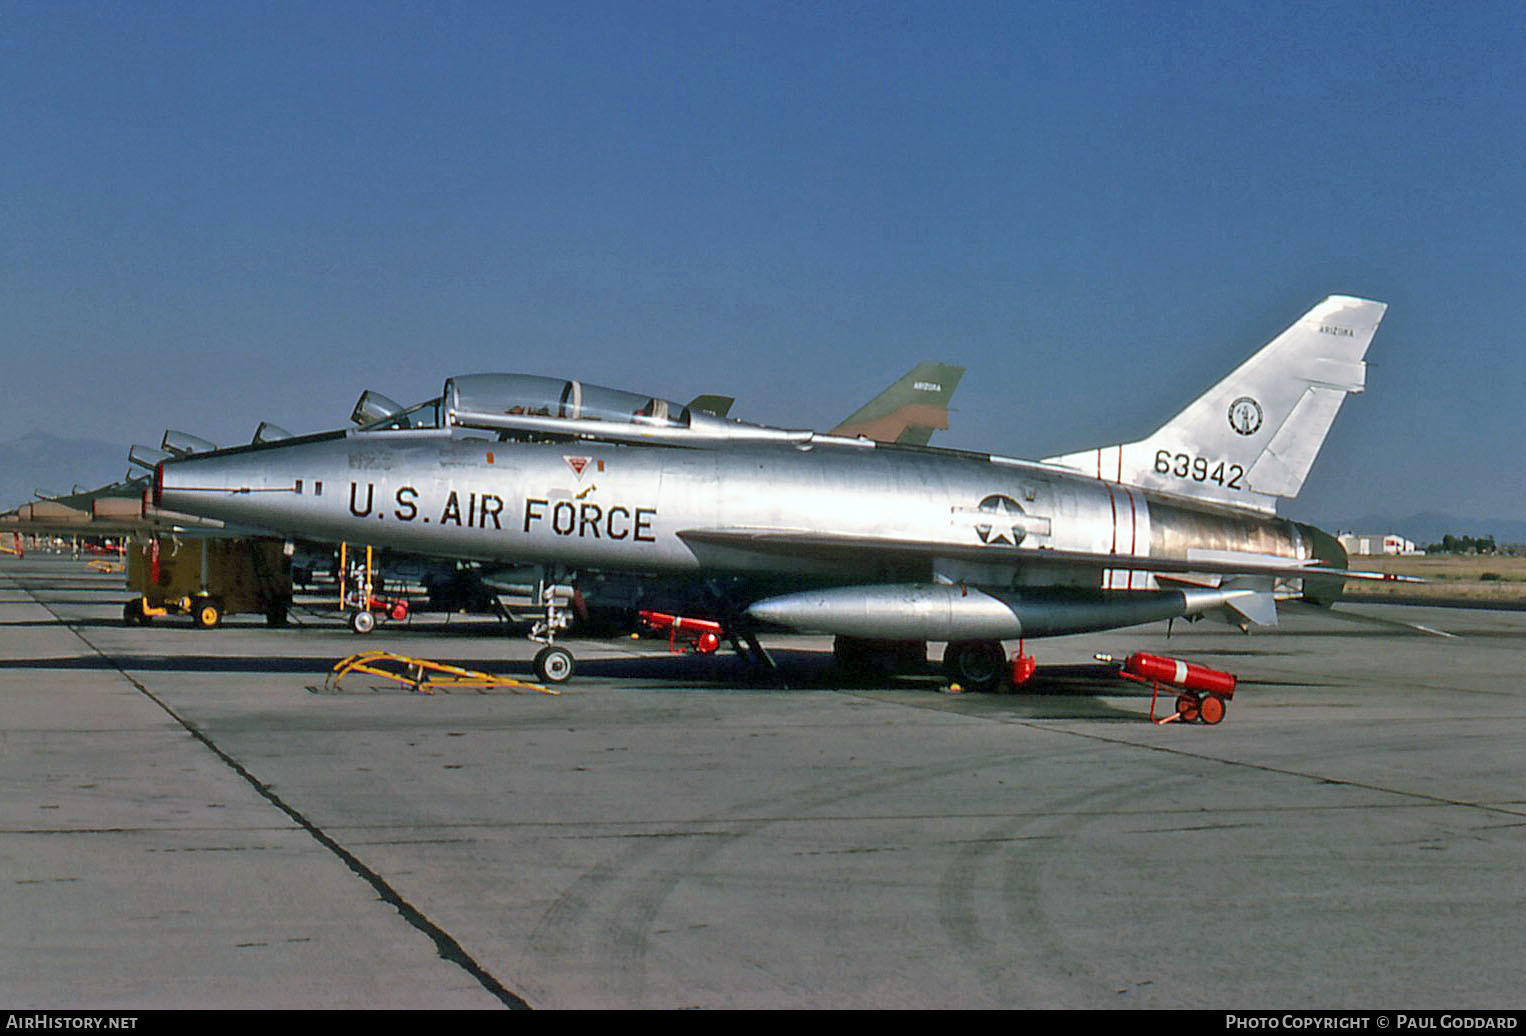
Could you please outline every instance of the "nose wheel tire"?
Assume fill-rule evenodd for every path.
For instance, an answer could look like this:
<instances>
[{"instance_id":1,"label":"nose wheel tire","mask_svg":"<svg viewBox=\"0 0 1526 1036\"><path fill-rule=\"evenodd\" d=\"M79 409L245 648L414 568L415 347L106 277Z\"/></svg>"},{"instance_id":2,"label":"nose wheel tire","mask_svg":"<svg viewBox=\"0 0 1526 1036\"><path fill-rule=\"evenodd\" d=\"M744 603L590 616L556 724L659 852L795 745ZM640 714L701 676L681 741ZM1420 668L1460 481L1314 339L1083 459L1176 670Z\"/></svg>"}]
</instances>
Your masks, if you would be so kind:
<instances>
[{"instance_id":1,"label":"nose wheel tire","mask_svg":"<svg viewBox=\"0 0 1526 1036\"><path fill-rule=\"evenodd\" d=\"M554 685L564 683L572 677L575 666L574 657L570 651L558 645L549 645L542 648L534 657L533 666L537 677L541 682Z\"/></svg>"}]
</instances>

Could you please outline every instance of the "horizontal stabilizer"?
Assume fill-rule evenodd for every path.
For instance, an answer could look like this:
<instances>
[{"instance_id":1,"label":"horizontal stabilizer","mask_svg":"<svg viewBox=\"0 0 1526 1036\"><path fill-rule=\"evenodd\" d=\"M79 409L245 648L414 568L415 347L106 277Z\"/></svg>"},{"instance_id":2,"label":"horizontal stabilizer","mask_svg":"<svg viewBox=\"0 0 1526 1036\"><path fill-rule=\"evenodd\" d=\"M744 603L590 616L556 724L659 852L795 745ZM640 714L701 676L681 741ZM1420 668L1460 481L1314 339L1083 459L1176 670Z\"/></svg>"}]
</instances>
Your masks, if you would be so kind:
<instances>
[{"instance_id":1,"label":"horizontal stabilizer","mask_svg":"<svg viewBox=\"0 0 1526 1036\"><path fill-rule=\"evenodd\" d=\"M1247 622L1261 626L1277 626L1277 614L1275 596L1270 592L1259 592L1248 595L1234 598L1226 602L1227 607Z\"/></svg>"}]
</instances>

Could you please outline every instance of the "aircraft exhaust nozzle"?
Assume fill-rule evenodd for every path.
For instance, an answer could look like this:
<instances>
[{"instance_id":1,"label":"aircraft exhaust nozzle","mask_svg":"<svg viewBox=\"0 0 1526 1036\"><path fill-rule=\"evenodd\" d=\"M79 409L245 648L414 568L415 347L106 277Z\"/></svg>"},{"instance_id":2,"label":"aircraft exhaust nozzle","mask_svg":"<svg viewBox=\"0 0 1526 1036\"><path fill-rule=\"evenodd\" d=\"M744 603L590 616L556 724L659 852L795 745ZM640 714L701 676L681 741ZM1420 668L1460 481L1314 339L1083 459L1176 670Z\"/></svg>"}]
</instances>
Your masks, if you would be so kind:
<instances>
[{"instance_id":1,"label":"aircraft exhaust nozzle","mask_svg":"<svg viewBox=\"0 0 1526 1036\"><path fill-rule=\"evenodd\" d=\"M1336 538L1316 527L1299 523L1298 530L1310 544L1313 555L1323 566L1343 570L1348 567L1348 554ZM1341 599L1346 581L1336 576L1309 576L1304 578L1302 599L1317 606L1329 608Z\"/></svg>"}]
</instances>

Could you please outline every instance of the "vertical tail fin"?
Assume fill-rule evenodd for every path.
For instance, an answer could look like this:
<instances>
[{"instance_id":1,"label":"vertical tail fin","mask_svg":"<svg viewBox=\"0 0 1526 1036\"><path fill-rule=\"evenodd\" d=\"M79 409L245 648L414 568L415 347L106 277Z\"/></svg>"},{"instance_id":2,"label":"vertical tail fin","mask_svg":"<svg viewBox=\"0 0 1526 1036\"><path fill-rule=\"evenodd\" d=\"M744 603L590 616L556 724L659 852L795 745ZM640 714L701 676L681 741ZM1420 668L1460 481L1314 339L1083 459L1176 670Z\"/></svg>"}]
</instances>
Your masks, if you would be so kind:
<instances>
[{"instance_id":1,"label":"vertical tail fin","mask_svg":"<svg viewBox=\"0 0 1526 1036\"><path fill-rule=\"evenodd\" d=\"M914 368L835 428L832 435L861 436L880 442L926 446L934 430L948 429L949 402L964 372L964 367L935 363L924 363Z\"/></svg>"},{"instance_id":2,"label":"vertical tail fin","mask_svg":"<svg viewBox=\"0 0 1526 1036\"><path fill-rule=\"evenodd\" d=\"M1329 296L1145 440L1050 458L1049 462L1079 469L1102 479L1272 511L1278 497L1292 498L1298 493L1346 395L1363 391L1365 379L1364 357L1387 307L1384 303L1346 296Z\"/></svg>"}]
</instances>

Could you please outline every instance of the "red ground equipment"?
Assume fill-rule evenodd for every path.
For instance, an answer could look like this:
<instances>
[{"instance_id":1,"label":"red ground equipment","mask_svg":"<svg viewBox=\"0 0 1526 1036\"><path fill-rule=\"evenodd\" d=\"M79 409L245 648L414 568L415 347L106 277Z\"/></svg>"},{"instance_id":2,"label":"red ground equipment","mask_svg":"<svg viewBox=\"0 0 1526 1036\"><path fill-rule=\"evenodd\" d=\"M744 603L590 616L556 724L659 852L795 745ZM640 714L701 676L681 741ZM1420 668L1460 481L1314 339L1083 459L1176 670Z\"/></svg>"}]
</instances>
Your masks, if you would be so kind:
<instances>
[{"instance_id":1,"label":"red ground equipment","mask_svg":"<svg viewBox=\"0 0 1526 1036\"><path fill-rule=\"evenodd\" d=\"M409 599L401 597L384 597L373 593L368 597L368 608L354 610L350 616L350 625L356 633L369 633L375 626L378 616L385 620L404 622L410 615L411 607Z\"/></svg>"},{"instance_id":2,"label":"red ground equipment","mask_svg":"<svg viewBox=\"0 0 1526 1036\"><path fill-rule=\"evenodd\" d=\"M358 549L353 562L350 557L348 544L341 543L339 557L340 589L340 606L348 611L348 623L356 634L369 634L380 620L405 621L411 613L411 604L406 597L385 597L375 591L381 586L375 570L375 556L372 546L366 546L362 565Z\"/></svg>"},{"instance_id":3,"label":"red ground equipment","mask_svg":"<svg viewBox=\"0 0 1526 1036\"><path fill-rule=\"evenodd\" d=\"M1037 665L1035 657L1025 654L1024 640L1020 640L1018 652L1010 658L1011 674L1011 684L1014 689L1021 687L1031 680L1036 673Z\"/></svg>"},{"instance_id":4,"label":"red ground equipment","mask_svg":"<svg viewBox=\"0 0 1526 1036\"><path fill-rule=\"evenodd\" d=\"M691 652L702 654L713 654L718 650L724 633L720 623L712 620L691 618L653 611L643 610L637 614L644 625L656 631L668 630L670 653L682 653L677 644L680 636Z\"/></svg>"},{"instance_id":5,"label":"red ground equipment","mask_svg":"<svg viewBox=\"0 0 1526 1036\"><path fill-rule=\"evenodd\" d=\"M1199 720L1208 725L1215 725L1224 719L1228 700L1233 697L1237 681L1235 675L1173 659L1136 652L1124 661L1118 673L1121 677L1153 688L1151 721L1160 724L1174 721L1191 722ZM1180 689L1175 702L1176 711L1173 715L1156 719L1155 707L1162 685Z\"/></svg>"}]
</instances>

